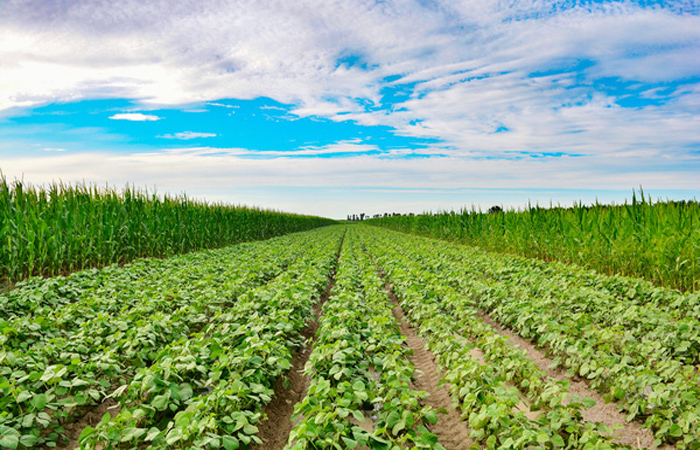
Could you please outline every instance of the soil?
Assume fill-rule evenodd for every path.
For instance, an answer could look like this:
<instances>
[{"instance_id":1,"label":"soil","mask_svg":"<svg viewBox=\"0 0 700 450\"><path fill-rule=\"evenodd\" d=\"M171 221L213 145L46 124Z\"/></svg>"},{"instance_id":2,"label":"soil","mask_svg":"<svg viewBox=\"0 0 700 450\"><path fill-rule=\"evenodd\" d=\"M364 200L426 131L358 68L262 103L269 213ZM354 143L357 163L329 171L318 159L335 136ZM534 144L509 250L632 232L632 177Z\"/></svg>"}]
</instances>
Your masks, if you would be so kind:
<instances>
[{"instance_id":1,"label":"soil","mask_svg":"<svg viewBox=\"0 0 700 450\"><path fill-rule=\"evenodd\" d=\"M114 418L119 412L119 407L117 402L113 398L109 398L99 405L87 408L83 414L79 418L72 422L63 425L65 431L65 435L68 439L67 443L63 440L59 441L58 445L53 449L70 450L79 449L80 447L78 440L83 430L89 426L93 427L97 425L105 414L108 413Z\"/></svg>"},{"instance_id":2,"label":"soil","mask_svg":"<svg viewBox=\"0 0 700 450\"><path fill-rule=\"evenodd\" d=\"M562 368L550 368L554 361L549 358L530 341L523 338L508 328L502 326L481 310L479 317L502 335L507 337L510 344L525 351L528 358L537 364L540 369L546 372L549 377L561 381L570 381L569 391L571 395L590 398L596 401L596 406L582 410L582 415L585 420L591 422L599 422L613 429L618 424L623 427L619 430L615 430L612 434L618 443L631 446L636 449L643 448L653 448L670 449L674 447L665 445L657 448L653 444L654 440L652 432L648 428L643 428L639 422L627 422L624 414L620 413L614 403L606 403L598 392L590 387L585 379L568 377Z\"/></svg>"},{"instance_id":3,"label":"soil","mask_svg":"<svg viewBox=\"0 0 700 450\"><path fill-rule=\"evenodd\" d=\"M438 372L438 367L431 352L427 350L423 339L417 335L414 329L406 319L394 296L390 293L390 297L396 306L393 310L394 315L398 319L401 332L406 338L407 345L413 350L413 355L409 359L415 366L417 375L413 385L414 389L427 392L429 396L424 402L435 410L442 408L448 413L439 415L437 423L429 427L430 431L438 436L438 442L448 450L468 450L474 442L469 436L469 429L466 423L461 420L460 413L453 408L448 386L444 385L438 389L438 383L441 378Z\"/></svg>"},{"instance_id":4,"label":"soil","mask_svg":"<svg viewBox=\"0 0 700 450\"><path fill-rule=\"evenodd\" d=\"M311 378L303 373L304 368L312 351L314 337L319 327L318 320L321 316L323 304L329 299L330 292L335 283L334 273L330 278L325 292L318 303L314 307L315 320L310 321L303 335L307 345L294 356L292 367L287 377L282 377L275 382L273 399L264 409L267 419L258 424L259 431L258 436L264 443L251 447L255 450L281 450L286 446L290 433L295 425L292 419L295 404L303 400L308 391ZM285 388L285 381L287 381L289 388Z\"/></svg>"}]
</instances>

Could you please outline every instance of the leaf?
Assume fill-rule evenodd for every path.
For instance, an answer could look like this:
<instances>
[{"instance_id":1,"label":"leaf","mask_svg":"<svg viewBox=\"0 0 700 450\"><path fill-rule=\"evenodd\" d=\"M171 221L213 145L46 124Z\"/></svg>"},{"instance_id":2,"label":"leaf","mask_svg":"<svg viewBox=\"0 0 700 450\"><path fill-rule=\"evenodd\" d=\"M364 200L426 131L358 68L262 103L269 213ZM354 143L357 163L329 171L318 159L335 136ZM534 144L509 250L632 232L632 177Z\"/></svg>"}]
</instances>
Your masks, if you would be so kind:
<instances>
[{"instance_id":1,"label":"leaf","mask_svg":"<svg viewBox=\"0 0 700 450\"><path fill-rule=\"evenodd\" d=\"M620 387L616 386L615 388L614 386L613 394L616 399L621 399L625 398L626 394L625 390Z\"/></svg>"},{"instance_id":2,"label":"leaf","mask_svg":"<svg viewBox=\"0 0 700 450\"><path fill-rule=\"evenodd\" d=\"M240 444L239 440L232 436L223 436L222 439L222 443L223 447L227 450L235 450L239 448Z\"/></svg>"},{"instance_id":3,"label":"leaf","mask_svg":"<svg viewBox=\"0 0 700 450\"><path fill-rule=\"evenodd\" d=\"M548 434L546 432L542 431L540 431L537 436L537 442L540 443L544 443L549 442L550 439Z\"/></svg>"},{"instance_id":4,"label":"leaf","mask_svg":"<svg viewBox=\"0 0 700 450\"><path fill-rule=\"evenodd\" d=\"M96 433L97 431L96 429L90 426L86 426L83 430L80 435L78 440L82 443L83 441Z\"/></svg>"},{"instance_id":5,"label":"leaf","mask_svg":"<svg viewBox=\"0 0 700 450\"><path fill-rule=\"evenodd\" d=\"M186 383L184 383L180 385L180 395L181 399L183 402L193 397L193 390L190 384Z\"/></svg>"},{"instance_id":6,"label":"leaf","mask_svg":"<svg viewBox=\"0 0 700 450\"><path fill-rule=\"evenodd\" d=\"M166 409L168 402L168 397L165 395L159 395L155 397L151 403L151 405L157 409L157 410L162 411Z\"/></svg>"},{"instance_id":7,"label":"leaf","mask_svg":"<svg viewBox=\"0 0 700 450\"><path fill-rule=\"evenodd\" d=\"M587 408L591 408L595 406L596 404L595 400L592 400L594 399L588 397L584 397L582 400L582 402Z\"/></svg>"},{"instance_id":8,"label":"leaf","mask_svg":"<svg viewBox=\"0 0 700 450\"><path fill-rule=\"evenodd\" d=\"M33 435L24 435L20 437L19 442L23 445L27 447L29 447L33 446L39 442L39 438Z\"/></svg>"},{"instance_id":9,"label":"leaf","mask_svg":"<svg viewBox=\"0 0 700 450\"><path fill-rule=\"evenodd\" d=\"M173 428L168 433L166 437L166 442L168 445L172 445L178 441L182 439L182 430L178 428Z\"/></svg>"},{"instance_id":10,"label":"leaf","mask_svg":"<svg viewBox=\"0 0 700 450\"><path fill-rule=\"evenodd\" d=\"M436 411L432 410L428 411L426 411L424 415L425 419L432 424L436 424L438 420L438 415Z\"/></svg>"},{"instance_id":11,"label":"leaf","mask_svg":"<svg viewBox=\"0 0 700 450\"><path fill-rule=\"evenodd\" d=\"M399 413L396 411L392 411L387 418L387 425L388 427L393 428L399 421L401 417Z\"/></svg>"},{"instance_id":12,"label":"leaf","mask_svg":"<svg viewBox=\"0 0 700 450\"><path fill-rule=\"evenodd\" d=\"M8 435L0 437L0 446L2 447L6 447L12 449L16 449L18 445L19 441L19 437L12 435L13 436Z\"/></svg>"},{"instance_id":13,"label":"leaf","mask_svg":"<svg viewBox=\"0 0 700 450\"><path fill-rule=\"evenodd\" d=\"M343 442L351 449L357 448L358 442L356 441L346 437L342 437Z\"/></svg>"},{"instance_id":14,"label":"leaf","mask_svg":"<svg viewBox=\"0 0 700 450\"><path fill-rule=\"evenodd\" d=\"M392 429L392 434L394 435L398 435L399 432L404 429L406 425L404 421L402 420L401 420L397 422Z\"/></svg>"},{"instance_id":15,"label":"leaf","mask_svg":"<svg viewBox=\"0 0 700 450\"><path fill-rule=\"evenodd\" d=\"M157 427L153 427L148 430L148 433L145 438L146 441L151 441L155 439L160 433L160 429L156 428Z\"/></svg>"},{"instance_id":16,"label":"leaf","mask_svg":"<svg viewBox=\"0 0 700 450\"><path fill-rule=\"evenodd\" d=\"M6 447L12 449L16 449L18 445L19 441L19 432L15 429L0 425L0 433L3 433L0 436L0 447Z\"/></svg>"},{"instance_id":17,"label":"leaf","mask_svg":"<svg viewBox=\"0 0 700 450\"><path fill-rule=\"evenodd\" d=\"M421 434L420 438L422 442L431 446L433 446L437 443L438 439L438 436L432 433L429 432Z\"/></svg>"},{"instance_id":18,"label":"leaf","mask_svg":"<svg viewBox=\"0 0 700 450\"><path fill-rule=\"evenodd\" d=\"M682 429L679 425L675 423L671 425L669 432L670 435L674 437L681 437L683 433Z\"/></svg>"},{"instance_id":19,"label":"leaf","mask_svg":"<svg viewBox=\"0 0 700 450\"><path fill-rule=\"evenodd\" d=\"M43 410L46 405L47 401L47 399L46 395L42 393L42 394L35 395L30 402L31 405L37 410Z\"/></svg>"},{"instance_id":20,"label":"leaf","mask_svg":"<svg viewBox=\"0 0 700 450\"><path fill-rule=\"evenodd\" d=\"M560 435L553 435L551 439L552 443L555 445L559 447L564 447L565 445L565 443L563 439Z\"/></svg>"},{"instance_id":21,"label":"leaf","mask_svg":"<svg viewBox=\"0 0 700 450\"><path fill-rule=\"evenodd\" d=\"M248 424L243 427L243 432L249 435L253 435L257 433L258 433L259 429L254 425Z\"/></svg>"},{"instance_id":22,"label":"leaf","mask_svg":"<svg viewBox=\"0 0 700 450\"><path fill-rule=\"evenodd\" d=\"M25 391L27 390L20 392L17 397L17 402L20 403L21 403L32 397L32 393L29 391Z\"/></svg>"}]
</instances>

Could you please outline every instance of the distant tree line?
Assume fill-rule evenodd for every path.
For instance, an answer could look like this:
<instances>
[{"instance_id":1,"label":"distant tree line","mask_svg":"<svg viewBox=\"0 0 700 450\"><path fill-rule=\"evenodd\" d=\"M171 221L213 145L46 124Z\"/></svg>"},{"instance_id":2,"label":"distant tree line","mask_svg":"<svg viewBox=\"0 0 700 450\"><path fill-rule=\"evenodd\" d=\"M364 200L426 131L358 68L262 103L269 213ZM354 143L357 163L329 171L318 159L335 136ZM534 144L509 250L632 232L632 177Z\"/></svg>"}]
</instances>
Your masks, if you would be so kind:
<instances>
[{"instance_id":1,"label":"distant tree line","mask_svg":"<svg viewBox=\"0 0 700 450\"><path fill-rule=\"evenodd\" d=\"M386 212L382 214L375 214L372 216L366 215L365 213L355 214L347 214L347 221L352 222L359 222L371 218L375 219L379 218L398 217L413 217L416 215L413 213L397 213L395 212L389 213ZM502 206L495 205L488 209L487 214L493 214L503 212ZM436 216L444 213L438 212L428 214L424 213L423 215L432 215Z\"/></svg>"},{"instance_id":2,"label":"distant tree line","mask_svg":"<svg viewBox=\"0 0 700 450\"><path fill-rule=\"evenodd\" d=\"M364 213L356 214L351 214L347 215L347 221L353 222L357 222L372 218L382 218L408 216L414 216L414 213L405 213L403 214L394 212L391 213L376 214L370 217Z\"/></svg>"}]
</instances>

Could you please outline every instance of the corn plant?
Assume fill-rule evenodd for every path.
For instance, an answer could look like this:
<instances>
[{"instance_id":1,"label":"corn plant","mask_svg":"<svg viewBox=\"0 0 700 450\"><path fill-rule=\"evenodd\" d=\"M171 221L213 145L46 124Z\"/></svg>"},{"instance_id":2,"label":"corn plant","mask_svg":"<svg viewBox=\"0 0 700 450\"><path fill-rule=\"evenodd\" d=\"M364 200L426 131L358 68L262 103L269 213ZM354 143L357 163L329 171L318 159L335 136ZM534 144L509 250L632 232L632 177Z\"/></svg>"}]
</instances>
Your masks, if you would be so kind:
<instances>
[{"instance_id":1,"label":"corn plant","mask_svg":"<svg viewBox=\"0 0 700 450\"><path fill-rule=\"evenodd\" d=\"M377 218L370 220L369 224L421 235L461 242L489 250L578 264L606 273L642 277L659 285L690 291L700 290L700 204L696 201L680 201L652 202L641 190L638 196L634 191L631 202L616 206L597 204L588 207L579 202L570 208L556 207L545 208L530 205L523 211L495 211L484 213L473 208L441 213Z\"/></svg>"},{"instance_id":2,"label":"corn plant","mask_svg":"<svg viewBox=\"0 0 700 450\"><path fill-rule=\"evenodd\" d=\"M136 258L149 256L162 257L204 249L217 248L241 242L263 239L331 224L333 220L248 207L206 203L184 196L162 196L129 186L122 190L114 188L83 184L71 185L55 183L45 187L36 187L17 181L10 183L0 173L0 282L9 283L35 275L48 276L116 263L123 264Z\"/></svg>"}]
</instances>

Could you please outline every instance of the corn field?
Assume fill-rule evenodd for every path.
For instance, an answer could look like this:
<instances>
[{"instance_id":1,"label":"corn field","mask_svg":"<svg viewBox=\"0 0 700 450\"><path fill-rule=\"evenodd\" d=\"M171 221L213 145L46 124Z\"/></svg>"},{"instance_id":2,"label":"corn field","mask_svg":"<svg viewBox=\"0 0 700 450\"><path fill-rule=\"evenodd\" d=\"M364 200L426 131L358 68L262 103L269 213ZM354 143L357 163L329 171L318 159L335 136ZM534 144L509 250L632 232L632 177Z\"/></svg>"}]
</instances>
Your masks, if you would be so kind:
<instances>
[{"instance_id":1,"label":"corn field","mask_svg":"<svg viewBox=\"0 0 700 450\"><path fill-rule=\"evenodd\" d=\"M207 203L190 199L184 195L162 197L131 187L122 190L91 185L68 185L57 183L44 187L26 185L18 181L8 182L3 176L0 180L0 281L6 283L20 280L32 275L50 276L86 268L130 261L136 258L149 256L162 257L202 249L216 248L240 242L262 239L331 224L332 220L247 207Z\"/></svg>"},{"instance_id":2,"label":"corn field","mask_svg":"<svg viewBox=\"0 0 700 450\"><path fill-rule=\"evenodd\" d=\"M615 206L596 204L592 206L576 205L571 208L529 206L525 211L506 211L488 214L473 209L412 216L399 216L370 219L369 224L406 232L474 245L489 250L578 264L606 273L643 277L657 284L688 291L700 290L700 203L681 201L653 202L641 193L633 193L631 202Z\"/></svg>"}]
</instances>

